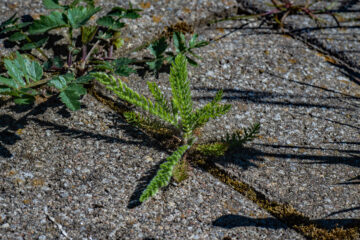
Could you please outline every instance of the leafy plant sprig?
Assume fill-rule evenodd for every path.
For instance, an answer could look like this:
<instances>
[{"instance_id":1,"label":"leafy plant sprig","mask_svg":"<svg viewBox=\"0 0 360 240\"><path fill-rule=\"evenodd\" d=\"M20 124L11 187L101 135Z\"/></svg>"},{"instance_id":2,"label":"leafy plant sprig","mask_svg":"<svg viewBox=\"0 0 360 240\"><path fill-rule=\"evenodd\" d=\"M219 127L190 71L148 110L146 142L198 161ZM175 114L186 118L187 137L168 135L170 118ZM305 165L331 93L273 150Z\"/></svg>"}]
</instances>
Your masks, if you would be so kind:
<instances>
[{"instance_id":1,"label":"leafy plant sprig","mask_svg":"<svg viewBox=\"0 0 360 240\"><path fill-rule=\"evenodd\" d=\"M141 10L132 8L130 3L130 9L115 7L104 17L98 20L99 25L88 25L89 20L102 8L94 6L94 0L75 0L67 5L60 4L58 0L43 0L43 4L46 9L53 10L47 15L41 15L38 20L30 19L25 22L18 19L15 14L0 25L0 31L10 41L18 44L21 51L27 51L27 56L17 53L15 57L4 58L4 66L7 71L6 75L1 76L0 89L0 95L13 96L16 104L31 104L39 93L38 88L44 85L57 89L61 100L70 110L77 110L81 107L79 100L86 92L84 86L92 79L86 74L93 69L110 72L122 76L127 76L135 71L128 66L133 60L125 58L111 59L113 45L118 48L121 46L120 29L126 24L119 21L124 18L137 19ZM67 57L64 62L60 55L51 57L46 55L41 47L49 41L49 30L66 28L68 41L67 50ZM44 57L45 61L35 61L31 54L31 49L35 49ZM101 56L101 62L95 60L90 64L96 49ZM101 35L105 32L108 37L108 40L102 40ZM81 35L73 36L75 28L79 30ZM104 23L105 17L111 25ZM109 50L100 51L105 48ZM119 28L115 28L116 23ZM77 56L82 53L80 57Z\"/></svg>"},{"instance_id":2,"label":"leafy plant sprig","mask_svg":"<svg viewBox=\"0 0 360 240\"><path fill-rule=\"evenodd\" d=\"M38 62L31 60L17 52L15 60L5 59L4 64L7 71L7 76L3 75L0 76L0 94L3 95L13 96L15 104L30 104L35 101L35 96L39 94L39 93L36 89L42 85L47 84L48 86L52 86L58 89L61 101L71 110L77 110L80 108L80 104L79 100L82 95L86 94L86 89L82 86L89 82L92 78L91 76L87 75L77 78L72 74L68 73L64 75L58 75L50 79L43 79L43 67Z\"/></svg>"},{"instance_id":3,"label":"leafy plant sprig","mask_svg":"<svg viewBox=\"0 0 360 240\"><path fill-rule=\"evenodd\" d=\"M171 67L169 79L172 91L172 98L170 103L165 97L155 83L148 83L149 89L153 96L155 102L148 98L129 88L125 83L111 75L104 73L93 73L92 75L97 80L106 86L106 88L112 91L121 99L131 103L154 116L171 125L178 130L178 138L181 139L181 146L160 165L160 169L140 197L141 202L145 201L152 196L162 187L168 185L174 169L182 157L187 151L198 140L194 133L195 129L202 126L212 118L218 117L228 112L232 105L219 103L223 93L219 91L212 102L197 110L193 110L193 103L191 98L190 85L187 75L187 61L185 56L180 53L175 59ZM134 117L132 113L124 116L130 121L140 124L143 119L149 119L146 115L140 117Z\"/></svg>"},{"instance_id":4,"label":"leafy plant sprig","mask_svg":"<svg viewBox=\"0 0 360 240\"><path fill-rule=\"evenodd\" d=\"M192 59L189 55L191 55L196 58L201 59L200 57L193 52L193 49L200 48L208 45L210 43L207 41L197 41L198 35L195 33L187 44L184 34L180 32L173 32L173 42L175 49L175 53L170 51L165 52L169 46L168 45L165 36L156 41L151 44L148 48L150 52L154 57L153 61L148 61L149 68L157 74L160 69L165 61L169 62L173 62L177 55L181 54L185 55L187 60L191 65L196 66L198 65L196 61Z\"/></svg>"},{"instance_id":5,"label":"leafy plant sprig","mask_svg":"<svg viewBox=\"0 0 360 240\"><path fill-rule=\"evenodd\" d=\"M239 148L243 147L244 144L251 141L257 137L258 137L259 132L260 128L260 123L256 123L251 126L252 127L242 129L231 134L227 133L225 137L222 137L220 141L204 144L199 144L196 148L196 150L202 153L203 155L208 156L216 156L214 157L222 156L228 151L232 149Z\"/></svg>"}]
</instances>

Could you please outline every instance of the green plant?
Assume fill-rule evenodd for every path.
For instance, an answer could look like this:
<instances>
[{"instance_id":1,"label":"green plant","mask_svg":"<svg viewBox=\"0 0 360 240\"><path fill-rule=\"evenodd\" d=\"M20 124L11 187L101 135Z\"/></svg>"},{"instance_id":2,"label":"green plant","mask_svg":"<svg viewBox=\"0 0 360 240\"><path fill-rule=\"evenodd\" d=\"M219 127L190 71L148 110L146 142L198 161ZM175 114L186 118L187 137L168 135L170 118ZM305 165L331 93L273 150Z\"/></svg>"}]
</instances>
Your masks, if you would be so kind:
<instances>
[{"instance_id":1,"label":"green plant","mask_svg":"<svg viewBox=\"0 0 360 240\"><path fill-rule=\"evenodd\" d=\"M155 101L151 100L131 89L124 83L117 79L113 76L102 72L92 74L97 80L106 86L106 88L112 91L120 98L138 107L151 115L160 119L165 124L169 124L178 131L174 132L181 141L181 146L160 165L160 169L140 197L140 201L143 202L155 194L162 187L168 184L173 173L174 168L182 157L197 140L194 130L202 126L212 118L216 118L228 112L231 106L228 104L219 104L222 96L222 91L218 92L213 100L200 109L194 110L190 89L190 82L187 77L187 61L185 56L180 53L175 59L171 67L169 79L172 91L172 98L170 103L166 98L155 83L148 82L149 89ZM128 121L141 125L145 118L150 120L151 116L140 114L125 114Z\"/></svg>"},{"instance_id":2,"label":"green plant","mask_svg":"<svg viewBox=\"0 0 360 240\"><path fill-rule=\"evenodd\" d=\"M60 98L67 107L72 110L76 110L80 108L80 104L79 100L82 95L86 94L86 89L82 86L92 79L89 75L77 78L72 74L68 73L64 75L58 75L50 79L43 79L43 68L38 62L31 60L25 56L21 55L17 51L15 60L5 59L4 62L5 68L7 71L7 75L0 75L0 95L14 96L14 102L18 104L30 104L35 100L35 96L40 93L35 89L40 86L46 84L54 87L58 89Z\"/></svg>"},{"instance_id":3,"label":"green plant","mask_svg":"<svg viewBox=\"0 0 360 240\"><path fill-rule=\"evenodd\" d=\"M182 54L186 56L186 58L191 65L196 66L198 65L197 62L187 55L189 54L196 58L201 59L200 57L193 52L193 49L200 48L208 45L210 43L207 41L197 41L198 34L193 35L187 44L184 34L180 32L173 32L173 42L175 49L175 53L170 51L165 52L169 46L168 45L165 36L156 41L150 44L148 48L150 52L155 58L147 62L149 68L157 74L160 69L165 61L169 62L173 62L178 54ZM167 56L163 55L166 54Z\"/></svg>"},{"instance_id":4,"label":"green plant","mask_svg":"<svg viewBox=\"0 0 360 240\"><path fill-rule=\"evenodd\" d=\"M73 0L69 5L60 4L58 0L43 0L44 7L52 11L47 15L40 15L39 19L20 20L15 14L0 25L0 34L5 34L6 40L18 45L20 50L27 54L22 56L18 53L15 57L11 55L5 59L8 77L3 76L0 83L1 95L13 96L16 104L28 104L33 102L41 87L48 86L57 89L62 102L71 110L77 110L81 107L79 100L87 92L85 84L91 83L91 77L87 74L92 71L100 71L121 76L127 76L136 72L132 66L137 64L138 60L124 57L114 59L114 49L119 50L125 42L121 37L121 30L125 25L122 19L136 19L140 17L140 9L133 8L131 4L129 8L114 7L104 16L97 19L96 24L90 23L90 19L102 9L95 6L93 0ZM165 59L163 54L168 46L164 37L152 43L149 49L156 58L148 63L150 68L157 74ZM51 36L50 31L56 29L64 29L66 41L64 52L51 55L51 51L46 51L42 48L46 45L54 46L50 43ZM186 46L183 34L176 33L173 38L177 53L189 53L195 55L192 49L207 45L206 41L196 42L197 35L193 36L188 46ZM34 65L42 73L29 80L23 68L14 68L10 66L10 61L20 62L24 61ZM24 83L12 73L17 72L26 79ZM171 53L169 61L174 59L175 55ZM190 62L195 62L188 57Z\"/></svg>"},{"instance_id":5,"label":"green plant","mask_svg":"<svg viewBox=\"0 0 360 240\"><path fill-rule=\"evenodd\" d=\"M87 74L93 69L105 71L117 74L121 76L127 76L135 71L128 66L134 61L126 58L112 59L113 47L120 48L124 41L120 37L120 30L126 25L120 20L124 18L135 19L140 17L139 13L141 10L132 8L131 3L129 9L115 7L104 16L97 20L97 25L90 25L89 20L102 9L94 6L94 0L74 0L70 5L62 5L56 0L43 0L43 4L46 9L53 10L47 15L42 15L36 20L22 21L14 15L0 25L0 33L5 35L8 41L18 44L21 51L26 51L26 56L19 53L14 56L10 56L4 60L4 65L7 75L1 76L0 85L0 95L13 96L16 104L31 104L39 93L38 89L45 85L57 89L61 100L70 110L78 110L80 106L80 98L87 92L84 85L90 82L92 78ZM67 47L66 60L59 56L49 56L41 47L49 43L50 36L49 30L66 28ZM40 54L41 58L31 53L34 48ZM74 31L80 32L75 36ZM96 59L94 55L97 51Z\"/></svg>"},{"instance_id":6,"label":"green plant","mask_svg":"<svg viewBox=\"0 0 360 240\"><path fill-rule=\"evenodd\" d=\"M260 124L255 122L251 127L236 131L231 134L227 133L225 137L222 137L220 141L212 142L213 143L200 144L196 146L196 150L202 154L206 156L213 156L217 157L225 155L226 152L230 150L243 147L244 144L254 139L258 136L260 128Z\"/></svg>"}]
</instances>

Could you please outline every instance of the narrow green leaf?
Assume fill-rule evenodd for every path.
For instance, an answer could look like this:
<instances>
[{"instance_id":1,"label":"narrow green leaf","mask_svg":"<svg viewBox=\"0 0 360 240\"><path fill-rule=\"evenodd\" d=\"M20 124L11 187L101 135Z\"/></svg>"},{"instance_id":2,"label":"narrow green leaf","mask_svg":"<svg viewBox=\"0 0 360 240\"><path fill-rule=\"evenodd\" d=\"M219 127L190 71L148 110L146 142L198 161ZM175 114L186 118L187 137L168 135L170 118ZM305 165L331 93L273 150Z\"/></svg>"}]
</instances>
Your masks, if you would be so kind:
<instances>
[{"instance_id":1,"label":"narrow green leaf","mask_svg":"<svg viewBox=\"0 0 360 240\"><path fill-rule=\"evenodd\" d=\"M145 201L156 194L160 188L168 185L170 181L172 174L174 166L176 165L188 148L190 148L190 145L184 145L180 147L172 154L172 155L167 158L165 162L160 165L160 168L157 173L155 177L153 178L140 197L140 202L144 202Z\"/></svg>"},{"instance_id":2,"label":"narrow green leaf","mask_svg":"<svg viewBox=\"0 0 360 240\"><path fill-rule=\"evenodd\" d=\"M1 32L0 30L0 34L4 34L10 32L18 30L17 26L11 26L6 28L4 28Z\"/></svg>"},{"instance_id":3,"label":"narrow green leaf","mask_svg":"<svg viewBox=\"0 0 360 240\"><path fill-rule=\"evenodd\" d=\"M147 82L148 86L148 87L154 98L156 102L157 103L164 109L169 112L172 112L172 110L169 106L165 97L155 82Z\"/></svg>"},{"instance_id":4,"label":"narrow green leaf","mask_svg":"<svg viewBox=\"0 0 360 240\"><path fill-rule=\"evenodd\" d=\"M120 20L115 20L110 16L106 16L102 17L97 20L97 24L101 26L103 26L113 30L119 30L125 26L125 23L118 21Z\"/></svg>"},{"instance_id":5,"label":"narrow green leaf","mask_svg":"<svg viewBox=\"0 0 360 240\"><path fill-rule=\"evenodd\" d=\"M174 32L173 35L173 39L174 45L176 49L177 54L178 53L181 53L185 51L186 49L186 45L185 36L180 32Z\"/></svg>"},{"instance_id":6,"label":"narrow green leaf","mask_svg":"<svg viewBox=\"0 0 360 240\"><path fill-rule=\"evenodd\" d=\"M92 7L77 6L68 10L67 15L69 22L73 28L78 28L85 24L94 14L101 10L100 6L96 8Z\"/></svg>"},{"instance_id":7,"label":"narrow green leaf","mask_svg":"<svg viewBox=\"0 0 360 240\"><path fill-rule=\"evenodd\" d=\"M157 58L161 56L164 53L168 46L166 41L165 37L163 37L158 40L152 43L148 48L149 49L151 54L155 56Z\"/></svg>"},{"instance_id":8,"label":"narrow green leaf","mask_svg":"<svg viewBox=\"0 0 360 240\"><path fill-rule=\"evenodd\" d=\"M19 29L22 29L28 26L34 22L20 22L20 23L15 26Z\"/></svg>"},{"instance_id":9,"label":"narrow green leaf","mask_svg":"<svg viewBox=\"0 0 360 240\"><path fill-rule=\"evenodd\" d=\"M163 108L157 103L154 104L151 100L147 98L135 91L131 89L123 82L117 79L111 75L105 73L97 72L92 74L95 78L97 80L106 86L107 89L111 90L118 96L123 100L128 102L152 114L173 125L177 125L177 120L173 117L172 113L167 111Z\"/></svg>"},{"instance_id":10,"label":"narrow green leaf","mask_svg":"<svg viewBox=\"0 0 360 240\"><path fill-rule=\"evenodd\" d=\"M59 4L58 1L59 0L43 0L43 4L46 9L64 9L64 7Z\"/></svg>"},{"instance_id":11,"label":"narrow green leaf","mask_svg":"<svg viewBox=\"0 0 360 240\"><path fill-rule=\"evenodd\" d=\"M20 49L24 51L29 50L36 48L39 48L48 41L49 37L46 37L36 42L34 42L28 43L23 45Z\"/></svg>"},{"instance_id":12,"label":"narrow green leaf","mask_svg":"<svg viewBox=\"0 0 360 240\"><path fill-rule=\"evenodd\" d=\"M0 86L0 94L4 95L8 95L11 94L12 90L11 88L1 86L1 83Z\"/></svg>"},{"instance_id":13,"label":"narrow green leaf","mask_svg":"<svg viewBox=\"0 0 360 240\"><path fill-rule=\"evenodd\" d=\"M133 62L133 60L132 59L124 58L119 58L115 60L114 59L113 64L115 69L114 73L120 76L126 76L126 77L130 75L131 74L137 72L132 68L131 68L127 66Z\"/></svg>"},{"instance_id":14,"label":"narrow green leaf","mask_svg":"<svg viewBox=\"0 0 360 240\"><path fill-rule=\"evenodd\" d=\"M115 16L121 18L136 19L140 17L140 14L137 12L141 12L143 10L139 9L126 9L119 7L115 7L106 15L109 16Z\"/></svg>"},{"instance_id":15,"label":"narrow green leaf","mask_svg":"<svg viewBox=\"0 0 360 240\"><path fill-rule=\"evenodd\" d=\"M94 79L94 77L88 74L83 76L82 76L76 79L75 82L75 83L80 84L85 84Z\"/></svg>"},{"instance_id":16,"label":"narrow green leaf","mask_svg":"<svg viewBox=\"0 0 360 240\"><path fill-rule=\"evenodd\" d=\"M192 109L192 105L193 105L191 97L190 87L190 83L187 76L187 61L184 55L180 54L176 58L170 70L170 76L169 80L171 85L173 98L174 103L179 110L183 125L183 129L186 134L188 134L192 131L191 127L192 113L191 115Z\"/></svg>"},{"instance_id":17,"label":"narrow green leaf","mask_svg":"<svg viewBox=\"0 0 360 240\"><path fill-rule=\"evenodd\" d=\"M8 39L8 40L13 42L16 41L20 41L26 39L26 35L20 32L15 32L15 33L11 35Z\"/></svg>"},{"instance_id":18,"label":"narrow green leaf","mask_svg":"<svg viewBox=\"0 0 360 240\"><path fill-rule=\"evenodd\" d=\"M198 48L203 47L209 45L209 42L207 41L200 41L202 42L198 42L194 44L191 48Z\"/></svg>"},{"instance_id":19,"label":"narrow green leaf","mask_svg":"<svg viewBox=\"0 0 360 240\"><path fill-rule=\"evenodd\" d=\"M29 34L40 34L48 31L52 29L63 27L67 26L67 24L62 13L57 11L53 11L50 15L46 16L41 15L39 20L35 20L30 26L28 30Z\"/></svg>"},{"instance_id":20,"label":"narrow green leaf","mask_svg":"<svg viewBox=\"0 0 360 240\"><path fill-rule=\"evenodd\" d=\"M20 18L16 18L16 14L18 13L14 13L11 17L0 24L0 29L4 28L9 25L16 23L16 21Z\"/></svg>"},{"instance_id":21,"label":"narrow green leaf","mask_svg":"<svg viewBox=\"0 0 360 240\"><path fill-rule=\"evenodd\" d=\"M25 105L33 103L35 99L33 96L23 96L19 98L15 98L14 101L17 104L21 105Z\"/></svg>"}]
</instances>

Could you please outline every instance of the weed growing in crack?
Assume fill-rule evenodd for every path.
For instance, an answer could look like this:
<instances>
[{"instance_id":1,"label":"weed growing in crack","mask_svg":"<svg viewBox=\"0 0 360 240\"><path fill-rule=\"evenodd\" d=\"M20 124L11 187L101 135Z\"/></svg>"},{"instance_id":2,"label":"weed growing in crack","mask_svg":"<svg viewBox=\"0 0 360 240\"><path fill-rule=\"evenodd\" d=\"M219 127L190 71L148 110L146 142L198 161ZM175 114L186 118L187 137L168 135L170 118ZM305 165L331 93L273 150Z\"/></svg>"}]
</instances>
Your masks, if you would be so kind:
<instances>
[{"instance_id":1,"label":"weed growing in crack","mask_svg":"<svg viewBox=\"0 0 360 240\"><path fill-rule=\"evenodd\" d=\"M164 123L173 127L176 131L175 133L181 141L181 146L176 149L171 156L168 157L165 162L161 164L159 169L156 175L141 195L140 200L142 202L155 195L158 190L168 184L173 174L174 168L180 160L194 144L198 140L194 133L195 129L200 128L212 118L218 117L228 112L231 106L228 104L219 104L222 97L222 91L218 92L213 100L200 109L193 109L193 103L191 98L190 85L187 75L187 61L185 55L179 54L175 59L172 65L169 79L172 91L172 98L169 102L155 83L148 82L149 89L152 94L154 101L144 96L129 88L125 83L111 75L104 73L94 73L91 75L113 92L120 98L140 108L146 113L151 115L137 114L125 114L128 121L140 124L145 121L149 122L151 117L155 117ZM181 168L181 165L176 168Z\"/></svg>"},{"instance_id":2,"label":"weed growing in crack","mask_svg":"<svg viewBox=\"0 0 360 240\"><path fill-rule=\"evenodd\" d=\"M20 20L15 14L0 25L0 34L17 46L20 50L7 57L3 57L0 63L1 70L0 81L0 100L5 96L10 96L16 104L32 104L40 94L46 99L55 93L70 110L77 110L81 108L80 100L87 92L87 88L92 81L97 80L111 90L123 100L140 108L140 112L125 112L124 116L128 122L150 133L169 136L176 140L177 149L161 164L156 175L143 192L140 198L141 202L145 201L156 194L159 189L167 185L172 177L179 182L187 178L189 166L187 156L197 140L199 129L211 119L219 117L227 113L231 106L227 104L220 104L222 96L222 91L218 92L212 101L201 108L194 110L190 89L190 82L187 76L187 63L195 66L199 65L193 58L201 59L193 50L208 45L208 41L198 41L198 35L194 34L187 43L183 30L187 32L191 30L187 24L177 24L171 27L156 40L149 44L145 44L152 55L153 59L140 60L123 57L115 58L115 51L122 48L124 41L121 37L121 31L125 24L122 19L136 19L140 17L140 9L135 9L131 6L127 9L119 7L113 7L106 15L99 18L94 25L90 21L102 8L94 6L94 0L74 0L68 5L60 4L58 0L43 0L44 7L52 11L47 15L41 15L39 19ZM153 100L145 97L130 88L118 79L118 76L128 76L136 71L131 67L140 62L146 63L156 76L165 62L172 63L169 80L172 92L172 96L170 100L161 92L159 86L153 82L148 83L149 90L153 96ZM67 41L63 50L65 54L56 54L54 45L50 31L55 29L62 29L66 32L65 37ZM229 136L225 142L237 143L251 140L256 131L253 131L243 139L238 135ZM227 144L216 146L202 147L210 152L214 149L225 152ZM50 51L45 51L45 46L54 46L54 55L48 55ZM168 45L167 40L172 38L173 46ZM171 48L175 51L166 51Z\"/></svg>"}]
</instances>

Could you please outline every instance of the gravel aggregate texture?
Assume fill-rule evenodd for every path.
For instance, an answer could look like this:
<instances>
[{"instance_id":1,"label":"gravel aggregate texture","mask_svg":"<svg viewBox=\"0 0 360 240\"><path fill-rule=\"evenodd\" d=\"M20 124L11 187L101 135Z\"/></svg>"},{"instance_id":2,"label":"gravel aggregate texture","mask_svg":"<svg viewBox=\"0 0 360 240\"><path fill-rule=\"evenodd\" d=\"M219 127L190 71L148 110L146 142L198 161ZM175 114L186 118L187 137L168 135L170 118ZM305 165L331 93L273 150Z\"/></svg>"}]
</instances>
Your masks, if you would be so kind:
<instances>
[{"instance_id":1,"label":"gravel aggregate texture","mask_svg":"<svg viewBox=\"0 0 360 240\"><path fill-rule=\"evenodd\" d=\"M118 116L95 100L89 95L83 99L84 107L81 111L67 113L60 104L47 102L39 105L34 109L13 109L12 104L1 108L1 124L9 127L7 139L16 139L14 144L5 146L14 155L10 158L1 157L1 200L0 207L1 217L0 234L3 239L66 239L56 225L60 224L67 237L75 239L220 239L227 237L238 239L262 239L270 237L272 239L304 239L301 235L290 229L243 196L215 179L208 174L194 168L189 179L176 186L172 184L163 192L147 203L137 206L137 200L145 182L151 177L159 163L169 154L156 148L156 143L120 120ZM50 221L50 216L55 222Z\"/></svg>"},{"instance_id":2,"label":"gravel aggregate texture","mask_svg":"<svg viewBox=\"0 0 360 240\"><path fill-rule=\"evenodd\" d=\"M284 19L285 31L290 33L306 42L335 56L344 61L348 65L356 69L349 69L341 64L337 63L331 59L327 59L338 67L355 82L359 85L359 64L360 60L359 49L360 34L359 19L360 3L357 1L322 1L310 0L308 2L313 4L308 9L315 11L324 11L324 13L316 15L318 23L305 14L291 14ZM268 12L275 9L267 4L271 1L261 0L250 1L244 0L238 0L239 4L253 13L260 13ZM291 2L295 5L303 5L308 1L296 0ZM325 13L327 12L332 13L334 16ZM335 15L337 20L333 19Z\"/></svg>"},{"instance_id":3,"label":"gravel aggregate texture","mask_svg":"<svg viewBox=\"0 0 360 240\"><path fill-rule=\"evenodd\" d=\"M128 25L123 34L129 50L157 36L165 27L180 21L193 22L194 31L200 35L200 39L210 41L209 45L196 51L202 58L198 68L188 67L194 104L196 108L210 102L220 88L224 90L223 102L233 104L228 114L211 122L203 128L200 142L209 142L257 122L261 123L260 137L240 149L213 160L217 166L264 194L268 199L289 205L326 228L344 227L360 221L360 149L360 86L355 73L328 59L340 57L331 54L337 52L352 66L359 63L358 43L359 31L355 21L342 28L327 28L296 32L301 37L312 37L331 50L328 56L310 48L306 43L290 37L266 22L253 19L204 24L199 20L211 19L219 13L222 17L235 12L237 7L266 11L264 1L157 1L131 1L134 6L144 9L141 18ZM82 99L83 109L70 113L55 97L28 107L18 107L7 101L0 103L0 233L1 239L241 239L306 239L248 199L203 170L192 168L188 179L180 184L172 183L147 202L140 205L136 200L161 163L171 152L159 146L158 142L125 122L113 111L88 94ZM167 66L160 71L159 78L139 67L139 73L123 79L131 87L148 96L146 81L156 81L168 97L170 93ZM17 12L34 16L44 12L39 1L1 1L0 6L0 22ZM301 16L292 17L285 23L297 28L312 28L314 23ZM335 7L343 8L344 18L354 16L359 3L345 5L345 1L339 1ZM112 0L98 3L107 10L116 5L127 6L128 2ZM116 97L97 83L96 89L117 102ZM140 58L150 56L147 51L132 53L128 56ZM5 55L14 49L2 49Z\"/></svg>"}]
</instances>

